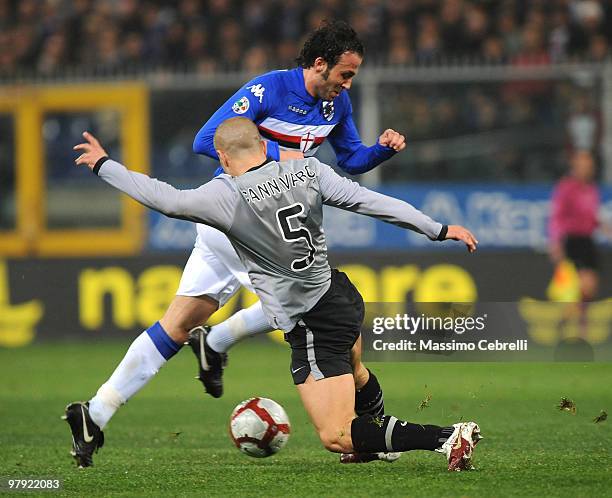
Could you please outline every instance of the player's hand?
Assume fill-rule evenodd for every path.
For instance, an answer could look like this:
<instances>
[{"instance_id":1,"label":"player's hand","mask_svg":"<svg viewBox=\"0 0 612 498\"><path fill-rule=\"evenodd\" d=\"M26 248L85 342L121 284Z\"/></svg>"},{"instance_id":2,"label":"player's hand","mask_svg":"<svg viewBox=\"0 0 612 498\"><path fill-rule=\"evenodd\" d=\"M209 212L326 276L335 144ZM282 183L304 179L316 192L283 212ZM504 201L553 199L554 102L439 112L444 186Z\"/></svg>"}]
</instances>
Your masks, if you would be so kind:
<instances>
[{"instance_id":1,"label":"player's hand","mask_svg":"<svg viewBox=\"0 0 612 498\"><path fill-rule=\"evenodd\" d=\"M74 161L78 165L87 165L92 170L99 159L108 155L94 136L88 132L83 132L82 136L86 139L86 143L79 144L73 147L74 150L84 152Z\"/></svg>"},{"instance_id":2,"label":"player's hand","mask_svg":"<svg viewBox=\"0 0 612 498\"><path fill-rule=\"evenodd\" d=\"M399 152L406 148L405 137L398 132L392 129L386 129L380 136L378 140L379 144L385 146L389 147L398 152Z\"/></svg>"},{"instance_id":3,"label":"player's hand","mask_svg":"<svg viewBox=\"0 0 612 498\"><path fill-rule=\"evenodd\" d=\"M448 230L446 236L446 240L454 240L461 241L465 243L469 252L471 253L476 251L478 242L475 237L470 231L463 227L458 225L448 225Z\"/></svg>"}]
</instances>

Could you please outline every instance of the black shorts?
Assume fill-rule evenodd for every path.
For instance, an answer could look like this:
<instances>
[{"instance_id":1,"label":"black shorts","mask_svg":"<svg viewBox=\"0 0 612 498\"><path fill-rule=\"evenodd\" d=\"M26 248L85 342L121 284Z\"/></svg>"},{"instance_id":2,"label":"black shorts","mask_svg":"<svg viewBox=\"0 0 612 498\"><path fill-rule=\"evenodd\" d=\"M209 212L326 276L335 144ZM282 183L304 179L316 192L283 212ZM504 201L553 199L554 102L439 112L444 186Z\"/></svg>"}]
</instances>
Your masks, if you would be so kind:
<instances>
[{"instance_id":1,"label":"black shorts","mask_svg":"<svg viewBox=\"0 0 612 498\"><path fill-rule=\"evenodd\" d=\"M291 345L291 371L295 385L304 383L311 372L315 380L352 373L351 358L351 349L359 336L365 313L365 309L362 297L346 275L336 269L332 269L330 288L312 309L304 315L291 332L285 334L285 340Z\"/></svg>"},{"instance_id":2,"label":"black shorts","mask_svg":"<svg viewBox=\"0 0 612 498\"><path fill-rule=\"evenodd\" d=\"M599 267L599 260L596 247L591 237L585 236L568 236L564 241L564 250L567 257L569 259L573 262L577 269L588 269L597 270Z\"/></svg>"}]
</instances>

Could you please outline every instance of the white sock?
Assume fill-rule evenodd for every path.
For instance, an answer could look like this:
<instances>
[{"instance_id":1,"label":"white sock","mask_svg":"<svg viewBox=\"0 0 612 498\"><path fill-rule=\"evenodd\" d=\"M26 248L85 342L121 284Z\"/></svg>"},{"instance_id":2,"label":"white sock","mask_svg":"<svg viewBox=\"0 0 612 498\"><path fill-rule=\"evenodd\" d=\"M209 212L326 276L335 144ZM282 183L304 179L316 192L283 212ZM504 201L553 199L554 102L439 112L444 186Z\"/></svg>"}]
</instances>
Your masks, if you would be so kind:
<instances>
[{"instance_id":1,"label":"white sock","mask_svg":"<svg viewBox=\"0 0 612 498\"><path fill-rule=\"evenodd\" d=\"M236 313L223 322L212 327L210 332L207 337L207 343L213 350L219 353L223 353L227 351L235 344L245 338L253 336L258 334L270 332L274 330L270 325L264 313L260 302L259 301L251 306Z\"/></svg>"},{"instance_id":2,"label":"white sock","mask_svg":"<svg viewBox=\"0 0 612 498\"><path fill-rule=\"evenodd\" d=\"M159 370L180 348L165 332L158 321L134 340L124 357L111 376L98 390L96 394L89 402L89 412L92 419L102 430L120 406L125 403L144 386Z\"/></svg>"}]
</instances>

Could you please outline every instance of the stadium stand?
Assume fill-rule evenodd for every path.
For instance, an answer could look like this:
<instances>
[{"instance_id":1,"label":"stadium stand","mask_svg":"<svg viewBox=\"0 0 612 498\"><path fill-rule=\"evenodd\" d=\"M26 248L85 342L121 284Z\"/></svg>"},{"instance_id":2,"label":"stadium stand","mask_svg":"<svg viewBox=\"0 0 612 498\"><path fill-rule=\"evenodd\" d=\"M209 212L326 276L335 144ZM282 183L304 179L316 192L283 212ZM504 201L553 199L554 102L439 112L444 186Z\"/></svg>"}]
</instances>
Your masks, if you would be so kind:
<instances>
[{"instance_id":1,"label":"stadium stand","mask_svg":"<svg viewBox=\"0 0 612 498\"><path fill-rule=\"evenodd\" d=\"M165 68L209 73L217 71L240 70L255 72L291 64L304 35L326 18L343 18L351 22L366 43L368 63L400 65L441 63L458 60L519 64L543 64L577 59L598 61L608 57L612 34L612 9L607 2L588 0L505 0L501 1L433 0L356 1L318 0L309 2L266 0L182 0L178 2L115 0L0 0L0 74L7 76L23 71L42 75L75 70L97 73Z\"/></svg>"}]
</instances>

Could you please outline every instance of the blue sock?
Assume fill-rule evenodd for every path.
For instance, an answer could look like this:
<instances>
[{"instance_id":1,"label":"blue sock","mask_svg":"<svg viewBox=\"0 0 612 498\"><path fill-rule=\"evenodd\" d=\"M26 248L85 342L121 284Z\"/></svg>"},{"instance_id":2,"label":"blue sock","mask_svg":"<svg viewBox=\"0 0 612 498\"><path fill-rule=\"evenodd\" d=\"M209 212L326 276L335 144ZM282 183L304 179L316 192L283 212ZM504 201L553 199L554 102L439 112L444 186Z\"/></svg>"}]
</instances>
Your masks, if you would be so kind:
<instances>
[{"instance_id":1,"label":"blue sock","mask_svg":"<svg viewBox=\"0 0 612 498\"><path fill-rule=\"evenodd\" d=\"M144 386L159 370L164 364L180 350L181 346L171 339L160 324L156 322L134 340L124 357L111 376L98 390L95 396L90 400L89 411L94 422L103 429L120 406L125 403Z\"/></svg>"},{"instance_id":2,"label":"blue sock","mask_svg":"<svg viewBox=\"0 0 612 498\"><path fill-rule=\"evenodd\" d=\"M182 345L176 343L166 332L158 321L147 329L146 332L149 336L157 349L163 357L167 360L173 356L181 349Z\"/></svg>"}]
</instances>

